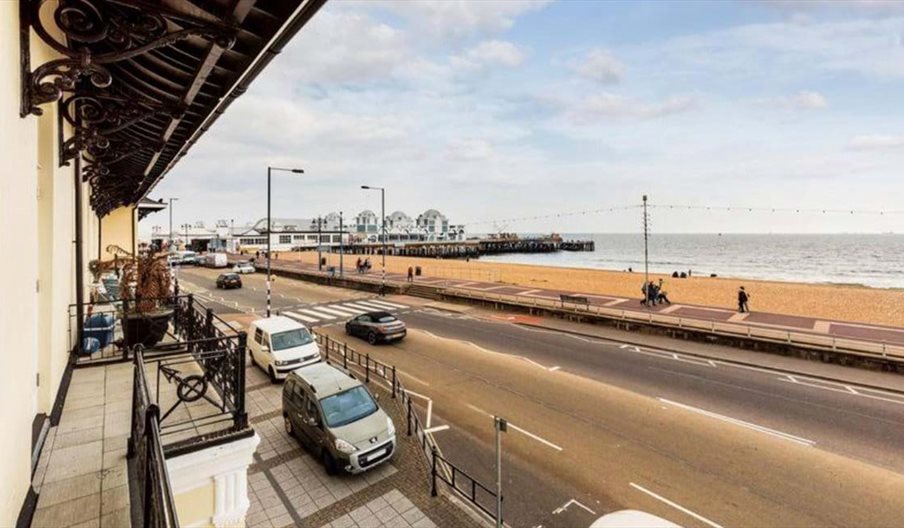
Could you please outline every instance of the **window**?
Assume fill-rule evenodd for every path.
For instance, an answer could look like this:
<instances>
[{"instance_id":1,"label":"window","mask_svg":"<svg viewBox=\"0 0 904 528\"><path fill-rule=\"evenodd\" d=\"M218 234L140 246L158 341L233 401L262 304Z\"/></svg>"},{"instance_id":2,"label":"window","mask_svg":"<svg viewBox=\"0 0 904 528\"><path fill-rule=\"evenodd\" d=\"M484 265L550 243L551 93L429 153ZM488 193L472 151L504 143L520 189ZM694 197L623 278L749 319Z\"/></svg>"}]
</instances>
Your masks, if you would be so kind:
<instances>
[{"instance_id":1,"label":"window","mask_svg":"<svg viewBox=\"0 0 904 528\"><path fill-rule=\"evenodd\" d=\"M256 343L261 344L262 342L262 331L260 328L256 328L254 338Z\"/></svg>"},{"instance_id":2,"label":"window","mask_svg":"<svg viewBox=\"0 0 904 528\"><path fill-rule=\"evenodd\" d=\"M283 244L287 244L291 243L292 239L291 235L279 235L279 243Z\"/></svg>"},{"instance_id":3,"label":"window","mask_svg":"<svg viewBox=\"0 0 904 528\"><path fill-rule=\"evenodd\" d=\"M324 415L324 420L330 428L340 427L352 423L372 414L377 411L378 407L370 394L364 387L360 385L344 391L324 398L320 402Z\"/></svg>"},{"instance_id":4,"label":"window","mask_svg":"<svg viewBox=\"0 0 904 528\"><path fill-rule=\"evenodd\" d=\"M313 340L313 338L306 328L296 329L278 333L272 335L273 350L281 350L310 344Z\"/></svg>"},{"instance_id":5,"label":"window","mask_svg":"<svg viewBox=\"0 0 904 528\"><path fill-rule=\"evenodd\" d=\"M363 315L358 318L358 321L363 323L370 322L371 322L371 318L370 317L366 315Z\"/></svg>"}]
</instances>

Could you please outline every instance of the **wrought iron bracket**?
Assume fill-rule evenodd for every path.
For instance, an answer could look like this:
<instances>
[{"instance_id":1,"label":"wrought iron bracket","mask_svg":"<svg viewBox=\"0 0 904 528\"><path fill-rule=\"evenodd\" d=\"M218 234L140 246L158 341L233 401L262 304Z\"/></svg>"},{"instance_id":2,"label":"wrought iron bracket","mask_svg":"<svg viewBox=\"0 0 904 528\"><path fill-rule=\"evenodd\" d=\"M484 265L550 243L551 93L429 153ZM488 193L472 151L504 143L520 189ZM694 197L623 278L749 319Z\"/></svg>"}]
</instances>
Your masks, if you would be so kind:
<instances>
[{"instance_id":1,"label":"wrought iron bracket","mask_svg":"<svg viewBox=\"0 0 904 528\"><path fill-rule=\"evenodd\" d=\"M178 13L160 5L136 0L58 0L52 13L42 13L42 8L51 0L20 0L21 101L20 116L42 115L41 105L61 100L64 92L83 93L112 85L113 78L106 65L129 59L192 37L203 37L226 49L231 48L239 31L235 27ZM29 50L31 30L63 57L49 61L32 70ZM65 42L58 41L44 25L46 19L52 19L60 33L65 37Z\"/></svg>"}]
</instances>

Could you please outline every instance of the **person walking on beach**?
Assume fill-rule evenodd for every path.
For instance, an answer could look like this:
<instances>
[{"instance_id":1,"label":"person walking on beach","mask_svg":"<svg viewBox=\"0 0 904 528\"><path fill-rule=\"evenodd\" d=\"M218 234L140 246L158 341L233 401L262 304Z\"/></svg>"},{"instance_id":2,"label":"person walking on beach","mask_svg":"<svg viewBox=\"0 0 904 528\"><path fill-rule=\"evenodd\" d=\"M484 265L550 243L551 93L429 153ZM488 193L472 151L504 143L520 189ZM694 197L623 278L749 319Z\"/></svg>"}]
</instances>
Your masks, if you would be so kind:
<instances>
[{"instance_id":1,"label":"person walking on beach","mask_svg":"<svg viewBox=\"0 0 904 528\"><path fill-rule=\"evenodd\" d=\"M356 273L360 274L361 272L362 266L362 262L360 257L358 257L356 263Z\"/></svg>"},{"instance_id":2,"label":"person walking on beach","mask_svg":"<svg viewBox=\"0 0 904 528\"><path fill-rule=\"evenodd\" d=\"M407 281L409 282L413 282L414 278L414 271L413 267L409 266L407 273Z\"/></svg>"},{"instance_id":3,"label":"person walking on beach","mask_svg":"<svg viewBox=\"0 0 904 528\"><path fill-rule=\"evenodd\" d=\"M749 313L748 303L749 299L749 295L746 291L744 286L741 286L738 291L738 307L739 313Z\"/></svg>"}]
</instances>

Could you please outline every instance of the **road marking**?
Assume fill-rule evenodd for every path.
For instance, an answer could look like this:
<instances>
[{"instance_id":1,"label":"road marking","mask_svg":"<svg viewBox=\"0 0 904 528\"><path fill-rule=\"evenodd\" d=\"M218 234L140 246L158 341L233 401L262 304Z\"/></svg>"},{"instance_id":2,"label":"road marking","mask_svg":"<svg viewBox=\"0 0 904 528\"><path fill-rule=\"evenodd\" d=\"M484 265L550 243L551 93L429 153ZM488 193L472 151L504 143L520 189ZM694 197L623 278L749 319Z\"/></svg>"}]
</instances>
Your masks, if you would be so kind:
<instances>
[{"instance_id":1,"label":"road marking","mask_svg":"<svg viewBox=\"0 0 904 528\"><path fill-rule=\"evenodd\" d=\"M558 451L563 451L563 448L551 442L508 421L508 427L521 433L541 443ZM491 418L496 418L493 414L487 412L482 409L471 404L466 404L466 406L477 412L485 415Z\"/></svg>"},{"instance_id":2,"label":"road marking","mask_svg":"<svg viewBox=\"0 0 904 528\"><path fill-rule=\"evenodd\" d=\"M635 483L631 482L630 486L686 514L714 528L723 528L722 526L682 506Z\"/></svg>"},{"instance_id":3,"label":"road marking","mask_svg":"<svg viewBox=\"0 0 904 528\"><path fill-rule=\"evenodd\" d=\"M537 362L526 357L518 356L522 359L540 368L549 372L554 372L560 369L562 367L558 366L550 367L548 368Z\"/></svg>"},{"instance_id":4,"label":"road marking","mask_svg":"<svg viewBox=\"0 0 904 528\"><path fill-rule=\"evenodd\" d=\"M431 433L438 432L450 429L450 425L441 425L434 427L430 428L426 428L424 429L424 433L428 433L429 434Z\"/></svg>"},{"instance_id":5,"label":"road marking","mask_svg":"<svg viewBox=\"0 0 904 528\"><path fill-rule=\"evenodd\" d=\"M570 505L575 505L583 509L593 515L596 515L596 512L592 510L575 499L571 499L563 505L556 509L551 512L555 515L561 514L567 510Z\"/></svg>"},{"instance_id":6,"label":"road marking","mask_svg":"<svg viewBox=\"0 0 904 528\"><path fill-rule=\"evenodd\" d=\"M304 322L311 323L319 321L319 319L313 318L295 312L289 311L284 312L284 314L296 319L300 320Z\"/></svg>"},{"instance_id":7,"label":"road marking","mask_svg":"<svg viewBox=\"0 0 904 528\"><path fill-rule=\"evenodd\" d=\"M408 306L389 302L387 301L369 300L370 303L383 306L390 308L406 309L409 308Z\"/></svg>"},{"instance_id":8,"label":"road marking","mask_svg":"<svg viewBox=\"0 0 904 528\"><path fill-rule=\"evenodd\" d=\"M320 311L340 316L347 317L352 314L342 311L333 307L321 306L316 306L316 310Z\"/></svg>"},{"instance_id":9,"label":"road marking","mask_svg":"<svg viewBox=\"0 0 904 528\"><path fill-rule=\"evenodd\" d=\"M342 309L346 310L355 314L358 314L365 313L366 310L360 309L362 308L355 307L349 304L344 304L340 305Z\"/></svg>"},{"instance_id":10,"label":"road marking","mask_svg":"<svg viewBox=\"0 0 904 528\"><path fill-rule=\"evenodd\" d=\"M355 305L356 304L369 308L370 310L383 311L394 311L398 308L392 307L388 307L377 304L370 301L356 301Z\"/></svg>"},{"instance_id":11,"label":"road marking","mask_svg":"<svg viewBox=\"0 0 904 528\"><path fill-rule=\"evenodd\" d=\"M722 421L743 427L809 447L812 447L816 442L811 440L786 433L731 417L726 416L688 405L675 402L662 398L657 398L660 402L677 407L709 417Z\"/></svg>"},{"instance_id":12,"label":"road marking","mask_svg":"<svg viewBox=\"0 0 904 528\"><path fill-rule=\"evenodd\" d=\"M298 311L309 315L319 317L317 318L330 320L337 318L333 315L325 312L320 312L313 308L309 307L305 309L297 308Z\"/></svg>"},{"instance_id":13,"label":"road marking","mask_svg":"<svg viewBox=\"0 0 904 528\"><path fill-rule=\"evenodd\" d=\"M554 372L559 370L562 367L558 366L555 366L548 369L550 372Z\"/></svg>"},{"instance_id":14,"label":"road marking","mask_svg":"<svg viewBox=\"0 0 904 528\"><path fill-rule=\"evenodd\" d=\"M850 394L862 397L900 405L904 405L904 399L895 399L903 397L902 395L869 388L859 387L856 389L849 385L835 383L823 380L813 380L820 383L809 383L790 376L776 378L780 381L792 382L798 385L847 394ZM884 396L878 396L874 394L879 394ZM787 378L793 378L793 380Z\"/></svg>"},{"instance_id":15,"label":"road marking","mask_svg":"<svg viewBox=\"0 0 904 528\"><path fill-rule=\"evenodd\" d=\"M398 373L407 377L411 379L416 382L420 383L426 386L430 386L430 383L418 378L407 372L403 371L398 371Z\"/></svg>"},{"instance_id":16,"label":"road marking","mask_svg":"<svg viewBox=\"0 0 904 528\"><path fill-rule=\"evenodd\" d=\"M363 310L363 312L368 312L375 311L373 307L362 305L364 304L360 304L359 305L360 301L357 301L353 303L344 303L343 306L348 306ZM378 309L383 310L383 307Z\"/></svg>"}]
</instances>

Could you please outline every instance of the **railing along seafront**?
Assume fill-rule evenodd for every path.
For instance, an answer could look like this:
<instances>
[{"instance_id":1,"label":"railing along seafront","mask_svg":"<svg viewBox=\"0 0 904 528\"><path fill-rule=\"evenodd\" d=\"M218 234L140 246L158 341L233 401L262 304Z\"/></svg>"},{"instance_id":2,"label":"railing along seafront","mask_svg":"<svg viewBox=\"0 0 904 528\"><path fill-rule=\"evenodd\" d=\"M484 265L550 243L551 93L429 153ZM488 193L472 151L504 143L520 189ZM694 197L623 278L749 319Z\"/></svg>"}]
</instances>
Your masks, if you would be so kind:
<instances>
[{"instance_id":1,"label":"railing along seafront","mask_svg":"<svg viewBox=\"0 0 904 528\"><path fill-rule=\"evenodd\" d=\"M497 294L453 287L438 289L439 294L477 300L502 303L527 308L542 308L570 314L598 316L628 322L655 324L681 329L685 329L705 332L715 336L727 336L753 338L769 342L820 348L826 350L845 352L889 360L904 362L904 346L881 340L855 339L798 331L692 318L685 318L659 313L619 309L591 304L580 303L569 306L563 306L561 300L503 294Z\"/></svg>"},{"instance_id":2,"label":"railing along seafront","mask_svg":"<svg viewBox=\"0 0 904 528\"><path fill-rule=\"evenodd\" d=\"M413 403L411 392L405 389L394 365L388 365L370 357L369 353L362 354L342 342L323 334L315 332L317 341L325 355L325 361L341 364L344 369L364 372L365 383L378 382L386 382L392 398L396 400L406 414L407 436L416 435L422 453L430 467L431 473L431 496L438 496L438 482L442 481L460 496L465 499L491 518L495 520L495 509L496 493L475 478L443 456L438 444L422 422Z\"/></svg>"},{"instance_id":3,"label":"railing along seafront","mask_svg":"<svg viewBox=\"0 0 904 528\"><path fill-rule=\"evenodd\" d=\"M123 352L131 355L134 366L131 430L128 446L128 456L133 462L140 493L140 523L144 528L167 528L179 526L174 504L165 458L215 445L221 439L252 434L245 409L245 356L246 336L245 332L234 332L228 324L207 308L194 301L193 295L175 295L170 298L173 314L167 334L169 338L154 346L146 348L140 343ZM150 368L155 374L153 391L148 379Z\"/></svg>"}]
</instances>

